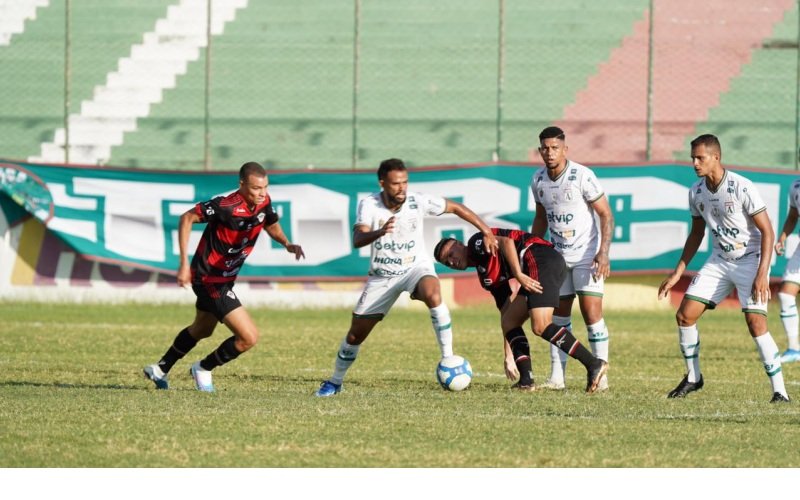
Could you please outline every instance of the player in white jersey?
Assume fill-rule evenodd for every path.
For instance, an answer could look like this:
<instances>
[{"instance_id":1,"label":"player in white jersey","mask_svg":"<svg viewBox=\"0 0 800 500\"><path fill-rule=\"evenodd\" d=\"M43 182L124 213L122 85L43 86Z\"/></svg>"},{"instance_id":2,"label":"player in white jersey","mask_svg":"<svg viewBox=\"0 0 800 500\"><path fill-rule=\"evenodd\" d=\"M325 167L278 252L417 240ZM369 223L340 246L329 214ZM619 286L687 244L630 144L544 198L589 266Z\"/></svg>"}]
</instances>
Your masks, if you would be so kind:
<instances>
[{"instance_id":1,"label":"player in white jersey","mask_svg":"<svg viewBox=\"0 0 800 500\"><path fill-rule=\"evenodd\" d=\"M676 268L659 286L659 299L667 297L672 287L678 282L703 240L707 226L711 231L712 253L688 287L676 315L678 325L680 346L688 372L675 388L668 393L668 398L680 398L703 387L704 383L699 364L699 334L696 323L706 309L712 309L736 288L749 331L754 340L772 387L772 402L788 402L789 398L784 385L779 350L767 328L767 303L770 297L769 270L774 235L765 205L752 182L742 176L724 169L721 164L721 147L717 138L709 133L695 138L691 144L691 155L695 171L700 180L691 187L689 197L692 225Z\"/></svg>"},{"instance_id":2,"label":"player in white jersey","mask_svg":"<svg viewBox=\"0 0 800 500\"><path fill-rule=\"evenodd\" d=\"M800 289L800 246L799 244L787 263L778 295L780 304L780 316L783 327L787 336L788 346L781 357L781 362L793 362L800 361L800 352L799 323L796 302L796 297ZM786 250L786 240L794 230L798 221L800 202L800 179L794 181L790 189L789 204L789 209L775 247L776 252L779 256L784 254Z\"/></svg>"},{"instance_id":3,"label":"player in white jersey","mask_svg":"<svg viewBox=\"0 0 800 500\"><path fill-rule=\"evenodd\" d=\"M431 320L443 358L453 355L451 317L447 306L441 299L440 284L431 259L425 247L423 236L424 217L452 213L476 227L484 236L484 248L494 256L499 244L491 230L477 215L464 205L448 199L408 191L408 171L400 159L389 159L382 162L378 170L378 178L382 191L365 198L359 203L356 221L353 231L353 243L356 248L371 245L369 276L359 300L354 309L350 329L338 348L332 376L321 384L315 395L323 398L340 393L346 372L355 360L361 345L375 326L382 320L402 292L409 292L413 299L422 300L430 310Z\"/></svg>"},{"instance_id":4,"label":"player in white jersey","mask_svg":"<svg viewBox=\"0 0 800 500\"><path fill-rule=\"evenodd\" d=\"M602 302L605 280L610 274L609 250L613 232L614 220L607 198L594 173L586 167L567 159L567 147L563 130L553 126L544 129L539 135L539 151L545 166L534 174L531 181L531 189L537 207L532 226L532 234L543 238L548 229L551 241L567 263L567 275L561 287L559 306L554 312L553 323L572 331L571 313L574 300L577 293L580 310L588 332L588 338L592 353L597 358L608 361L609 345L609 333L603 317ZM565 388L566 353L551 345L551 373L542 387L560 390ZM598 391L608 390L608 381L605 375L598 385Z\"/></svg>"}]
</instances>

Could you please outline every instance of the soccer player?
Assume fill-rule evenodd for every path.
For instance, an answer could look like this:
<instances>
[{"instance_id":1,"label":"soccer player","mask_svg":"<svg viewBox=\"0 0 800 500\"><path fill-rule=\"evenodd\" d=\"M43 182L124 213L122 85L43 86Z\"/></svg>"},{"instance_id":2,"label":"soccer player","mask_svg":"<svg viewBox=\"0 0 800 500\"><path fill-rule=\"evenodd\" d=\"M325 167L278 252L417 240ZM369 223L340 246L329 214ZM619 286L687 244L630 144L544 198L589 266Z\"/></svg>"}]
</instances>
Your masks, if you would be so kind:
<instances>
[{"instance_id":1,"label":"soccer player","mask_svg":"<svg viewBox=\"0 0 800 500\"><path fill-rule=\"evenodd\" d=\"M501 326L504 338L506 376L511 378L514 372L518 372L519 380L513 387L523 391L533 391L537 389L533 379L529 343L521 326L530 318L533 333L582 363L587 369L587 393L595 392L608 369L608 363L594 356L576 340L567 327L553 324L553 313L559 302L559 290L567 272L566 264L562 255L553 248L553 244L531 234L518 230L491 228L499 243L500 251L494 255L487 253L482 246L483 235L479 233L473 235L466 245L452 238L441 239L434 251L435 260L451 268L461 270L475 266L481 286L492 294L501 313ZM512 277L522 285L513 300L509 281Z\"/></svg>"},{"instance_id":2,"label":"soccer player","mask_svg":"<svg viewBox=\"0 0 800 500\"><path fill-rule=\"evenodd\" d=\"M443 358L453 355L451 318L448 307L441 299L440 284L423 240L424 216L437 216L450 212L479 229L485 236L483 243L487 252L496 253L497 241L488 226L474 213L462 204L440 197L408 191L408 173L403 161L394 158L385 160L380 164L377 175L382 190L367 197L359 202L356 221L353 230L354 248L371 247L369 276L353 312L349 330L338 348L333 373L329 379L322 382L315 395L321 397L334 396L340 392L345 374L357 357L360 347L372 330L385 316L403 290L409 292L412 298L423 301L429 309L434 332Z\"/></svg>"},{"instance_id":3,"label":"soccer player","mask_svg":"<svg viewBox=\"0 0 800 500\"><path fill-rule=\"evenodd\" d=\"M787 263L778 295L780 303L780 315L782 324L788 340L788 347L781 357L781 363L800 361L800 341L798 331L798 316L796 304L796 297L800 289L800 246L799 244ZM785 244L788 236L793 232L798 220L798 206L800 206L800 179L794 181L790 190L789 205L789 210L775 248L777 255L784 255L786 248Z\"/></svg>"},{"instance_id":4,"label":"soccer player","mask_svg":"<svg viewBox=\"0 0 800 500\"><path fill-rule=\"evenodd\" d=\"M675 270L664 279L659 288L659 299L667 297L671 289L679 280L697 251L704 237L706 226L711 230L713 250L711 254L687 289L676 314L680 347L688 371L676 387L668 393L668 398L681 398L704 387L699 358L700 343L697 322L706 309L712 309L735 288L737 292L748 329L755 343L772 388L772 402L788 402L789 398L784 385L779 350L767 328L767 303L770 297L769 271L774 235L766 207L753 183L740 175L723 168L721 164L721 147L717 137L707 133L691 141L691 156L696 174L700 179L690 187L689 206L693 222Z\"/></svg>"},{"instance_id":5,"label":"soccer player","mask_svg":"<svg viewBox=\"0 0 800 500\"><path fill-rule=\"evenodd\" d=\"M614 219L606 196L595 175L589 168L567 159L567 148L564 130L551 125L539 133L539 152L545 165L532 176L531 189L536 205L531 232L542 239L549 228L551 242L567 263L567 275L559 291L560 299L553 317L554 324L572 330L571 313L574 300L577 293L579 306L588 334L588 339L593 355L608 362L609 356L609 332L603 317L602 303L605 279L610 275L609 251L614 225ZM551 346L551 374L542 387L558 390L564 389L567 355L555 346ZM597 390L608 390L608 379L604 377Z\"/></svg>"},{"instance_id":6,"label":"soccer player","mask_svg":"<svg viewBox=\"0 0 800 500\"><path fill-rule=\"evenodd\" d=\"M168 374L175 363L193 349L199 341L212 335L218 322L224 323L233 334L202 360L191 365L190 373L198 390L213 393L212 370L233 360L256 344L259 337L258 329L233 290L234 282L245 260L251 252L262 229L298 260L305 255L300 245L290 243L282 229L267 192L268 178L265 170L257 162L244 163L239 172L239 189L233 193L199 203L180 217L178 236L180 255L177 283L181 288L190 284L197 298L195 320L180 332L170 347L157 363L144 367L144 376L155 383L156 389L169 389ZM187 252L191 229L194 223L207 223L190 265Z\"/></svg>"}]
</instances>

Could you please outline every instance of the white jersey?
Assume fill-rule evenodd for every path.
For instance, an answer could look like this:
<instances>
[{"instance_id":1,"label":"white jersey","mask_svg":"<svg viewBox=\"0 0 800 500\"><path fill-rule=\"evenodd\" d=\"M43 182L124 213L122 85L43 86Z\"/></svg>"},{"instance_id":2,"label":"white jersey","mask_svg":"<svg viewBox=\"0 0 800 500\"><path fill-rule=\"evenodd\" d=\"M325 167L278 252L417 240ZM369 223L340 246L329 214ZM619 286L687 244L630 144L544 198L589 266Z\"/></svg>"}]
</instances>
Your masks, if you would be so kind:
<instances>
[{"instance_id":1,"label":"white jersey","mask_svg":"<svg viewBox=\"0 0 800 500\"><path fill-rule=\"evenodd\" d=\"M714 192L709 189L705 177L698 180L691 188L689 194L689 204L692 217L702 217L712 234L712 254L728 261L735 261L747 255L759 254L761 250L761 234L753 222L753 216L765 210L766 206L752 182L748 179L726 169L723 178Z\"/></svg>"},{"instance_id":2,"label":"white jersey","mask_svg":"<svg viewBox=\"0 0 800 500\"><path fill-rule=\"evenodd\" d=\"M387 234L371 243L370 268L369 274L376 276L401 276L417 265L432 262L426 250L423 235L423 226L424 216L439 216L446 210L446 199L408 191L405 201L398 212L393 212L384 205L380 193L375 193L359 202L355 225L365 225L372 231L380 229L390 217L395 217L394 232Z\"/></svg>"},{"instance_id":3,"label":"white jersey","mask_svg":"<svg viewBox=\"0 0 800 500\"><path fill-rule=\"evenodd\" d=\"M591 204L605 195L594 173L588 168L580 164L567 160L566 167L554 181L549 178L546 167L541 168L532 176L531 187L534 200L544 206L551 240L555 247L563 256L569 265L588 259L593 259L598 250L600 241L599 233Z\"/></svg>"},{"instance_id":4,"label":"white jersey","mask_svg":"<svg viewBox=\"0 0 800 500\"><path fill-rule=\"evenodd\" d=\"M800 179L796 179L793 183L790 189L789 196L789 207L792 208L792 207L800 211Z\"/></svg>"}]
</instances>

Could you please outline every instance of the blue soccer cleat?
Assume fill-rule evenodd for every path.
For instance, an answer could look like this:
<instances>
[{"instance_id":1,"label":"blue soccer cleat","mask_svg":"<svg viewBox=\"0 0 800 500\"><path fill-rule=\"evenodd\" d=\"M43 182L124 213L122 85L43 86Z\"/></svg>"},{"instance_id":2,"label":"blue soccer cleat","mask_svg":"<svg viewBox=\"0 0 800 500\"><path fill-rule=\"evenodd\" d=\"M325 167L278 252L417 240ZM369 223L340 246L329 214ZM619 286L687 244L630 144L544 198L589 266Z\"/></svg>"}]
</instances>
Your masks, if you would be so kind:
<instances>
[{"instance_id":1,"label":"blue soccer cleat","mask_svg":"<svg viewBox=\"0 0 800 500\"><path fill-rule=\"evenodd\" d=\"M788 349L782 353L780 359L782 363L791 362L795 362L800 361L800 350Z\"/></svg>"},{"instance_id":2,"label":"blue soccer cleat","mask_svg":"<svg viewBox=\"0 0 800 500\"><path fill-rule=\"evenodd\" d=\"M206 370L201 367L199 361L193 364L190 369L190 373L195 383L197 390L204 392L214 392L214 388L212 378L212 374L210 370Z\"/></svg>"},{"instance_id":3,"label":"blue soccer cleat","mask_svg":"<svg viewBox=\"0 0 800 500\"><path fill-rule=\"evenodd\" d=\"M315 396L320 397L328 397L333 396L341 392L342 388L342 384L335 384L332 382L327 380L322 382L319 389L315 392Z\"/></svg>"},{"instance_id":4,"label":"blue soccer cleat","mask_svg":"<svg viewBox=\"0 0 800 500\"><path fill-rule=\"evenodd\" d=\"M161 369L157 364L149 365L143 368L143 372L144 376L155 384L156 389L165 390L169 388L168 375L164 373Z\"/></svg>"}]
</instances>

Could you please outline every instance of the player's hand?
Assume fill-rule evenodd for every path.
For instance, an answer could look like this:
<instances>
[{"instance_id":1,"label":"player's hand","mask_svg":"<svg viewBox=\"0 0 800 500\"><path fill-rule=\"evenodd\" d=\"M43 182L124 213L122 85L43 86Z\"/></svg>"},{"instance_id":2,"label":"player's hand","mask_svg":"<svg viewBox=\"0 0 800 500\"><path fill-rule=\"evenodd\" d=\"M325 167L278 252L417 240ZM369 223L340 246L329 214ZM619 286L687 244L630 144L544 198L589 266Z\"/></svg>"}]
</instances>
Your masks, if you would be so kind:
<instances>
[{"instance_id":1,"label":"player's hand","mask_svg":"<svg viewBox=\"0 0 800 500\"><path fill-rule=\"evenodd\" d=\"M757 303L766 303L770 300L771 296L771 292L769 286L769 280L767 276L762 277L757 275L753 283L752 288L753 292L751 296L753 300Z\"/></svg>"},{"instance_id":2,"label":"player's hand","mask_svg":"<svg viewBox=\"0 0 800 500\"><path fill-rule=\"evenodd\" d=\"M294 254L296 260L300 260L301 257L305 259L305 255L303 251L301 246L296 244L288 243L285 248L290 253Z\"/></svg>"},{"instance_id":3,"label":"player's hand","mask_svg":"<svg viewBox=\"0 0 800 500\"><path fill-rule=\"evenodd\" d=\"M610 260L608 254L604 252L599 252L593 260L592 267L594 270L593 276L595 281L602 279L604 280L608 278L610 274Z\"/></svg>"},{"instance_id":4,"label":"player's hand","mask_svg":"<svg viewBox=\"0 0 800 500\"><path fill-rule=\"evenodd\" d=\"M782 256L784 253L786 248L785 247L785 240L783 240L783 241L779 239L776 243L774 249L775 247L775 251L778 256Z\"/></svg>"},{"instance_id":5,"label":"player's hand","mask_svg":"<svg viewBox=\"0 0 800 500\"><path fill-rule=\"evenodd\" d=\"M395 217L393 216L392 216L385 222L381 229L383 235L394 232L395 221Z\"/></svg>"},{"instance_id":6,"label":"player's hand","mask_svg":"<svg viewBox=\"0 0 800 500\"><path fill-rule=\"evenodd\" d=\"M187 262L182 262L179 267L176 280L179 287L185 288L190 285L191 277L191 273L190 268Z\"/></svg>"},{"instance_id":7,"label":"player's hand","mask_svg":"<svg viewBox=\"0 0 800 500\"><path fill-rule=\"evenodd\" d=\"M522 287L527 291L540 294L543 293L543 288L540 282L531 278L523 273L520 273L520 275L515 277Z\"/></svg>"},{"instance_id":8,"label":"player's hand","mask_svg":"<svg viewBox=\"0 0 800 500\"><path fill-rule=\"evenodd\" d=\"M659 300L667 298L672 287L677 283L682 274L673 272L673 273L663 280L658 290L658 298Z\"/></svg>"},{"instance_id":9,"label":"player's hand","mask_svg":"<svg viewBox=\"0 0 800 500\"><path fill-rule=\"evenodd\" d=\"M499 250L499 243L497 239L494 234L490 231L488 234L484 232L483 244L486 251L492 255L496 255Z\"/></svg>"},{"instance_id":10,"label":"player's hand","mask_svg":"<svg viewBox=\"0 0 800 500\"><path fill-rule=\"evenodd\" d=\"M512 357L505 357L504 362L504 368L505 374L508 380L512 381L516 381L519 377L519 373L515 363Z\"/></svg>"}]
</instances>

